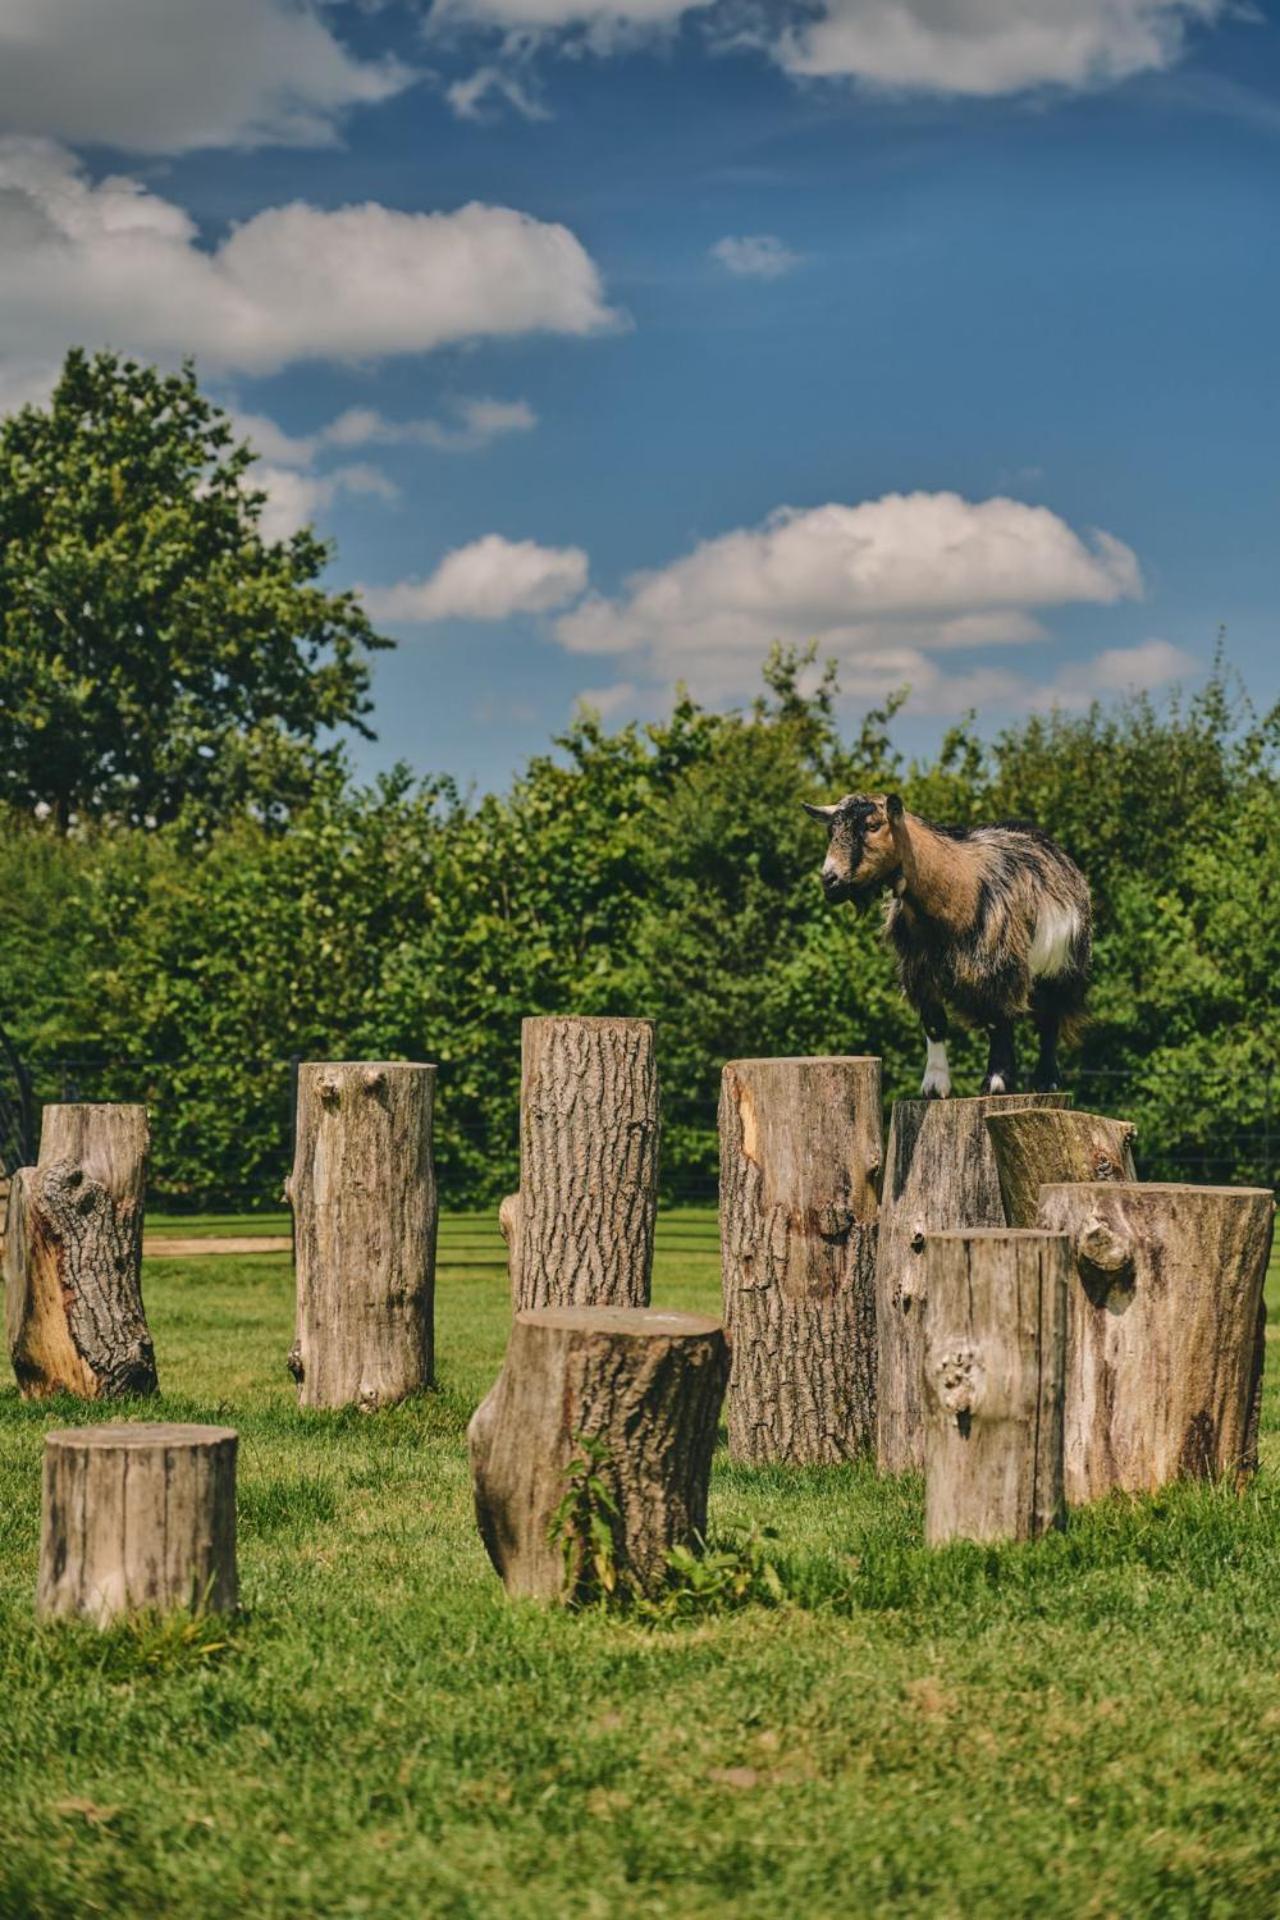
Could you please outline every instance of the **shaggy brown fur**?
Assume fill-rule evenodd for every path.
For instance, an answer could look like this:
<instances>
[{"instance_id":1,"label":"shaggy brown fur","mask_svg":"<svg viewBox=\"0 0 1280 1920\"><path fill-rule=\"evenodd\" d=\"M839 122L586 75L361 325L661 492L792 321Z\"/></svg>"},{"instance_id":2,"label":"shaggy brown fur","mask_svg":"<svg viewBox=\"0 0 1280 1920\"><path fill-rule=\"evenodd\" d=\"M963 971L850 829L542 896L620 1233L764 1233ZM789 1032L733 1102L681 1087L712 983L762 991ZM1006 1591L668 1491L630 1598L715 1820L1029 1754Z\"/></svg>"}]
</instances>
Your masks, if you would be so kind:
<instances>
[{"instance_id":1,"label":"shaggy brown fur","mask_svg":"<svg viewBox=\"0 0 1280 1920\"><path fill-rule=\"evenodd\" d=\"M941 827L907 811L897 795L853 794L831 807L805 807L828 828L829 846L821 877L828 900L861 903L887 892L886 933L897 954L903 992L921 1017L931 1047L923 1092L942 1095L951 1090L945 1052L948 1007L968 1023L987 1027L992 1040L984 1091L1013 1091L1016 1075L1012 1021L1029 1013L1040 1035L1040 1056L1033 1083L1044 1090L1057 1084L1056 1046L1060 1029L1072 1034L1082 1021L1091 947L1091 906L1087 883L1078 868L1047 834L1020 821L967 829Z\"/></svg>"}]
</instances>

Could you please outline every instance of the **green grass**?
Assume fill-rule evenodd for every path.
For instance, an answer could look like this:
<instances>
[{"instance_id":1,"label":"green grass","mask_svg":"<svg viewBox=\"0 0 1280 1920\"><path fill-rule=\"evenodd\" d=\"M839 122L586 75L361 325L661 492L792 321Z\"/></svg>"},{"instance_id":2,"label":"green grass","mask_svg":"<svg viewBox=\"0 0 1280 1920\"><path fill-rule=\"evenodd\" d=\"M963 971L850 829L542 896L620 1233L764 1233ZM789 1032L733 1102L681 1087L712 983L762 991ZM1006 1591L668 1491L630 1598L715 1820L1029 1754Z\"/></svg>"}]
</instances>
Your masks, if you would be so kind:
<instances>
[{"instance_id":1,"label":"green grass","mask_svg":"<svg viewBox=\"0 0 1280 1920\"><path fill-rule=\"evenodd\" d=\"M32 1614L42 1433L84 1410L0 1398L0 1916L255 1916L735 1916L737 1920L823 1915L1274 1915L1280 1900L1280 1395L1268 1397L1264 1471L1246 1497L1183 1487L1152 1503L1102 1505L1035 1548L923 1550L919 1484L879 1482L864 1468L784 1473L715 1466L711 1527L775 1526L795 1602L665 1628L509 1604L485 1560L472 1522L463 1429L500 1363L507 1316L503 1253L490 1216L453 1217L442 1229L438 1303L440 1390L386 1416L300 1416L281 1362L292 1330L289 1261L279 1256L153 1262L145 1278L167 1417L228 1420L239 1429L242 1620L120 1629L36 1628ZM714 1306L719 1293L713 1216L689 1211L663 1221L654 1294L664 1304Z\"/></svg>"}]
</instances>

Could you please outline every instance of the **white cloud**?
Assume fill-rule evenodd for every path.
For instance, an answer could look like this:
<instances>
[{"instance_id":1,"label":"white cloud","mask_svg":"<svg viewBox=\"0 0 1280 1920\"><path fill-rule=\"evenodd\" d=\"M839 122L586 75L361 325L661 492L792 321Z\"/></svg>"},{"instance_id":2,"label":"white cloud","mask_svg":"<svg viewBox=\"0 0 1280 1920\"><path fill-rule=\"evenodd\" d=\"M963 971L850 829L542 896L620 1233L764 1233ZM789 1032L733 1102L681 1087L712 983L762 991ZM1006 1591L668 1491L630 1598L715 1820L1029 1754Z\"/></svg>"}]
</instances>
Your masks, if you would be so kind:
<instances>
[{"instance_id":1,"label":"white cloud","mask_svg":"<svg viewBox=\"0 0 1280 1920\"><path fill-rule=\"evenodd\" d=\"M644 699L637 685L629 680L598 688L585 689L578 694L577 701L580 706L594 710L603 718L609 718L626 708L635 706Z\"/></svg>"},{"instance_id":2,"label":"white cloud","mask_svg":"<svg viewBox=\"0 0 1280 1920\"><path fill-rule=\"evenodd\" d=\"M424 445L443 452L478 452L501 436L531 431L537 425L537 415L525 400L503 401L480 397L463 397L450 402L451 421L424 418L393 422L374 409L353 406L311 434L291 435L266 415L238 410L232 415L237 431L266 462L306 470L328 451L376 445Z\"/></svg>"},{"instance_id":3,"label":"white cloud","mask_svg":"<svg viewBox=\"0 0 1280 1920\"><path fill-rule=\"evenodd\" d=\"M387 99L414 76L396 61L360 62L341 45L311 0L91 0L4 0L0 10L0 122L7 130L148 152L176 152L205 147L321 143L334 138L335 123L346 109Z\"/></svg>"},{"instance_id":4,"label":"white cloud","mask_svg":"<svg viewBox=\"0 0 1280 1920\"><path fill-rule=\"evenodd\" d=\"M584 592L588 578L588 557L579 547L549 548L530 540L514 542L492 533L447 554L428 578L360 589L371 617L386 623L427 623L447 619L498 621L519 613L542 613L564 605Z\"/></svg>"},{"instance_id":5,"label":"white cloud","mask_svg":"<svg viewBox=\"0 0 1280 1920\"><path fill-rule=\"evenodd\" d=\"M281 540L326 513L340 493L375 496L387 500L396 500L399 491L391 480L374 466L353 462L320 475L262 461L251 469L245 485L267 495L260 524L262 535L268 541Z\"/></svg>"},{"instance_id":6,"label":"white cloud","mask_svg":"<svg viewBox=\"0 0 1280 1920\"><path fill-rule=\"evenodd\" d=\"M471 74L449 85L445 91L446 100L458 118L481 122L490 116L492 100L504 101L523 117L531 121L544 121L553 116L531 90L527 82L512 64L485 64Z\"/></svg>"},{"instance_id":7,"label":"white cloud","mask_svg":"<svg viewBox=\"0 0 1280 1920\"><path fill-rule=\"evenodd\" d=\"M1083 538L1052 511L1002 497L972 503L953 493L891 495L852 506L833 504L807 510L781 508L758 528L737 530L705 542L664 568L634 575L616 600L593 594L555 622L555 637L572 653L626 656L647 678L668 683L682 677L711 698L745 694L755 686L760 662L775 639L801 646L811 640L840 660L846 686L876 694L909 679L927 700L929 687L945 677L931 655L982 646L1014 646L1039 637L1033 610L1071 603L1107 604L1141 595L1139 564L1129 547L1102 531Z\"/></svg>"},{"instance_id":8,"label":"white cloud","mask_svg":"<svg viewBox=\"0 0 1280 1920\"><path fill-rule=\"evenodd\" d=\"M195 226L183 209L131 179L113 175L92 184L72 154L52 142L5 137L0 142L0 379L9 368L28 381L73 342L105 343L164 360L194 352L206 367L266 374L301 358L347 359L419 352L481 336L509 336L544 330L583 336L611 324L596 266L570 230L505 208L473 203L449 214L400 212L372 203L326 211L301 202L265 209L237 227L211 252L200 248Z\"/></svg>"},{"instance_id":9,"label":"white cloud","mask_svg":"<svg viewBox=\"0 0 1280 1920\"><path fill-rule=\"evenodd\" d=\"M594 50L603 51L631 43L637 36L671 30L685 14L704 10L713 0L437 0L429 20L433 31L441 32L468 25L495 28L520 38L570 29L586 35Z\"/></svg>"},{"instance_id":10,"label":"white cloud","mask_svg":"<svg viewBox=\"0 0 1280 1920\"><path fill-rule=\"evenodd\" d=\"M770 279L781 278L800 264L800 256L787 247L778 236L770 234L724 236L709 248L710 256L731 273L738 276Z\"/></svg>"},{"instance_id":11,"label":"white cloud","mask_svg":"<svg viewBox=\"0 0 1280 1920\"><path fill-rule=\"evenodd\" d=\"M1152 638L1131 647L1104 650L1088 661L1071 663L1059 669L1047 687L1036 692L1029 703L1036 706L1056 705L1070 709L1084 709L1109 695L1153 691L1198 671L1200 665L1190 653L1162 639Z\"/></svg>"}]
</instances>

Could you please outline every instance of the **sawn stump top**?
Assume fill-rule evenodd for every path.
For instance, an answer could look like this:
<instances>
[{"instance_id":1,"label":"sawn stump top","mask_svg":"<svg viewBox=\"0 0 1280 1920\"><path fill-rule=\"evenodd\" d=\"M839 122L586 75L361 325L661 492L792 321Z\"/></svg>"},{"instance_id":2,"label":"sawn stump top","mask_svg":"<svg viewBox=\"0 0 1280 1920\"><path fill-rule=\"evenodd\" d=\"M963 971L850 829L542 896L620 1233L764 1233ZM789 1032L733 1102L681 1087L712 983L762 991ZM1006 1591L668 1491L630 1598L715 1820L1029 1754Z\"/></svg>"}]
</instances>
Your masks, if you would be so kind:
<instances>
[{"instance_id":1,"label":"sawn stump top","mask_svg":"<svg viewBox=\"0 0 1280 1920\"><path fill-rule=\"evenodd\" d=\"M194 1424L147 1422L106 1423L71 1429L55 1430L46 1434L46 1444L86 1449L100 1448L112 1450L214 1445L238 1439L236 1430L223 1427Z\"/></svg>"},{"instance_id":2,"label":"sawn stump top","mask_svg":"<svg viewBox=\"0 0 1280 1920\"><path fill-rule=\"evenodd\" d=\"M650 1308L580 1307L527 1308L516 1315L517 1322L550 1330L627 1336L638 1338L702 1338L723 1332L722 1321L709 1316Z\"/></svg>"},{"instance_id":3,"label":"sawn stump top","mask_svg":"<svg viewBox=\"0 0 1280 1920\"><path fill-rule=\"evenodd\" d=\"M1040 1183L1040 1193L1072 1190L1081 1187L1097 1192L1100 1196L1122 1194L1152 1198L1178 1194L1197 1195L1209 1197L1266 1198L1275 1201L1272 1189L1239 1185L1225 1186L1180 1182L1091 1180L1087 1181L1052 1181Z\"/></svg>"}]
</instances>

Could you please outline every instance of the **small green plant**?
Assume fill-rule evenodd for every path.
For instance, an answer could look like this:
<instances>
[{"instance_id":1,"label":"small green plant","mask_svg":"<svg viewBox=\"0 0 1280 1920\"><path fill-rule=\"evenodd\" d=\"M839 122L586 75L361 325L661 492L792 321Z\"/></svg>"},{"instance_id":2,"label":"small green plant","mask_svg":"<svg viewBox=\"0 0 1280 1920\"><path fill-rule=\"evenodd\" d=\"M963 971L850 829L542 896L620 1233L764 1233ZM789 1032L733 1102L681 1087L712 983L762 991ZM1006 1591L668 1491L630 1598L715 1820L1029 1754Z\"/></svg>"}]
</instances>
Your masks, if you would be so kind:
<instances>
[{"instance_id":1,"label":"small green plant","mask_svg":"<svg viewBox=\"0 0 1280 1920\"><path fill-rule=\"evenodd\" d=\"M616 1603L625 1597L625 1583L620 1580L613 1528L618 1516L618 1506L603 1476L610 1462L607 1448L595 1437L581 1433L574 1436L574 1449L564 1471L565 1491L548 1524L548 1542L560 1552L563 1564L565 1605L576 1608Z\"/></svg>"},{"instance_id":2,"label":"small green plant","mask_svg":"<svg viewBox=\"0 0 1280 1920\"><path fill-rule=\"evenodd\" d=\"M660 1620L680 1619L733 1610L750 1605L780 1606L789 1598L783 1576L775 1563L777 1531L767 1527L731 1532L714 1545L700 1540L696 1548L679 1546L668 1554L669 1582L661 1596L644 1608L649 1617Z\"/></svg>"}]
</instances>

